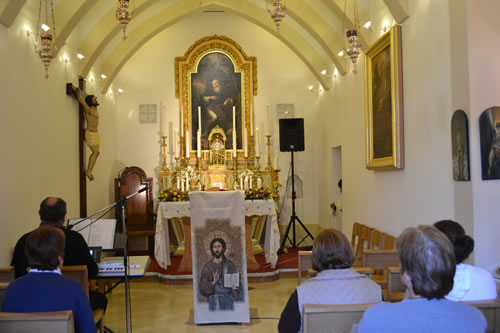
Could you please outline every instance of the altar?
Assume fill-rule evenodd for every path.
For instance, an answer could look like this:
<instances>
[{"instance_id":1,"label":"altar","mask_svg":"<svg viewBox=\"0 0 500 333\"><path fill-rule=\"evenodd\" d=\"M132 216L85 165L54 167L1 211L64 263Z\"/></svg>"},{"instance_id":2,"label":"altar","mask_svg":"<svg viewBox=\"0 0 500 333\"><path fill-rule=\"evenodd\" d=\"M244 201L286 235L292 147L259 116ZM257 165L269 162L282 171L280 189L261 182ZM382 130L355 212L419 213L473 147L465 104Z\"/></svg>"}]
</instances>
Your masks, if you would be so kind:
<instances>
[{"instance_id":1,"label":"altar","mask_svg":"<svg viewBox=\"0 0 500 333\"><path fill-rule=\"evenodd\" d=\"M169 249L169 236L168 223L171 218L182 218L184 223L185 231L185 253L180 268L184 271L189 271L191 266L190 214L190 201L183 201L181 202L160 202L158 208L157 215L155 239L155 257L160 267L166 269L171 263ZM249 222L253 216L266 216L265 235L264 249L266 261L274 268L277 262L278 255L277 255L280 245L280 236L276 211L276 203L272 200L245 200L244 206L246 219L245 223L246 243L246 250L249 263L248 267L252 267L252 263L253 253L251 247Z\"/></svg>"}]
</instances>

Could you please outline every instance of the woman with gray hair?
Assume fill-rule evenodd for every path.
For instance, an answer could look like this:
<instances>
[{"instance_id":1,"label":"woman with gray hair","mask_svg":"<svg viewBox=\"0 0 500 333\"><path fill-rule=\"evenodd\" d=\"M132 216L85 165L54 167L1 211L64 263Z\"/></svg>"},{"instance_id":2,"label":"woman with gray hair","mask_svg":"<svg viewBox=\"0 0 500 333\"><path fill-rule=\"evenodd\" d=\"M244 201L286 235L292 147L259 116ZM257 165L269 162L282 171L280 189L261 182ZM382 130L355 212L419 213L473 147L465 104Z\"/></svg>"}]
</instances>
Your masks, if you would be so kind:
<instances>
[{"instance_id":1,"label":"woman with gray hair","mask_svg":"<svg viewBox=\"0 0 500 333\"><path fill-rule=\"evenodd\" d=\"M365 313L357 328L357 333L370 332L434 332L438 333L445 332L464 333L485 332L487 326L485 318L479 310L472 306L447 300L443 297L452 289L456 265L453 247L449 240L439 230L432 226L420 226L416 228L408 228L399 236L397 244L399 257L401 265L401 280L407 287L410 298L397 303L383 303L372 306Z\"/></svg>"}]
</instances>

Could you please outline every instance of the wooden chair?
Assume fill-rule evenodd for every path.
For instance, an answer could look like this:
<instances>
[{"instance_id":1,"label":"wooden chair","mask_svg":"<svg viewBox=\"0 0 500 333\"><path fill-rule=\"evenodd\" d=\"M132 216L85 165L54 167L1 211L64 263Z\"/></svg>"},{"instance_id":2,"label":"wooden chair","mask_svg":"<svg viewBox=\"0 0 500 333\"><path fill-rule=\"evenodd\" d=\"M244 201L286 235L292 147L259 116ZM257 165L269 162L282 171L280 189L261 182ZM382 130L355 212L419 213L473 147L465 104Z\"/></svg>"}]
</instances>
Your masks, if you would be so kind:
<instances>
[{"instance_id":1,"label":"wooden chair","mask_svg":"<svg viewBox=\"0 0 500 333\"><path fill-rule=\"evenodd\" d=\"M387 292L383 295L385 300L389 302L399 301L404 299L405 294L406 290L406 286L402 283L400 273L400 266L387 266Z\"/></svg>"},{"instance_id":2,"label":"wooden chair","mask_svg":"<svg viewBox=\"0 0 500 333\"><path fill-rule=\"evenodd\" d=\"M55 332L62 333L75 333L74 320L72 311L68 310L66 311L33 313L12 313L0 312L0 332L5 333L51 333Z\"/></svg>"},{"instance_id":3,"label":"wooden chair","mask_svg":"<svg viewBox=\"0 0 500 333\"><path fill-rule=\"evenodd\" d=\"M370 237L370 249L382 249L383 247L383 241L382 232L376 229L372 229Z\"/></svg>"},{"instance_id":4,"label":"wooden chair","mask_svg":"<svg viewBox=\"0 0 500 333\"><path fill-rule=\"evenodd\" d=\"M355 259L354 266L358 266L361 265L362 257L362 253L363 249L369 249L370 247L371 233L371 228L367 226L362 224L360 227L359 240L357 244L357 246L355 250Z\"/></svg>"},{"instance_id":5,"label":"wooden chair","mask_svg":"<svg viewBox=\"0 0 500 333\"><path fill-rule=\"evenodd\" d=\"M61 270L62 274L67 277L73 279L77 281L82 285L88 296L89 292L88 273L87 266L83 265L78 265L76 266L63 266ZM103 309L93 309L94 322L95 322L99 332L104 333L104 313Z\"/></svg>"},{"instance_id":6,"label":"wooden chair","mask_svg":"<svg viewBox=\"0 0 500 333\"><path fill-rule=\"evenodd\" d=\"M303 306L302 329L302 333L347 333L351 332L352 326L360 321L366 309L374 304L333 305L320 305L306 304Z\"/></svg>"},{"instance_id":7,"label":"wooden chair","mask_svg":"<svg viewBox=\"0 0 500 333\"><path fill-rule=\"evenodd\" d=\"M364 249L362 252L362 267L369 267L382 273L373 274L372 278L376 283L380 285L382 289L387 289L387 266L399 266L399 259L398 255L397 250L377 250Z\"/></svg>"},{"instance_id":8,"label":"wooden chair","mask_svg":"<svg viewBox=\"0 0 500 333\"><path fill-rule=\"evenodd\" d=\"M5 267L0 267L0 282L10 282L14 280L15 278L14 266L7 266Z\"/></svg>"},{"instance_id":9,"label":"wooden chair","mask_svg":"<svg viewBox=\"0 0 500 333\"><path fill-rule=\"evenodd\" d=\"M148 185L149 189L127 200L127 206L126 210L127 220L127 229L129 238L138 237L148 237L148 251L150 256L154 255L155 218L153 208L152 177L148 178L145 173L141 168L135 166L125 168L119 177L115 179L115 199L117 200L134 193ZM121 230L121 211L118 207L116 210L116 216L118 223L118 230Z\"/></svg>"},{"instance_id":10,"label":"wooden chair","mask_svg":"<svg viewBox=\"0 0 500 333\"><path fill-rule=\"evenodd\" d=\"M383 249L394 249L396 248L395 241L396 240L395 237L389 234L383 233L382 236L383 245Z\"/></svg>"},{"instance_id":11,"label":"wooden chair","mask_svg":"<svg viewBox=\"0 0 500 333\"><path fill-rule=\"evenodd\" d=\"M298 251L298 284L300 284L302 279L302 274L305 270L306 272L310 269L312 269L312 251Z\"/></svg>"},{"instance_id":12,"label":"wooden chair","mask_svg":"<svg viewBox=\"0 0 500 333\"><path fill-rule=\"evenodd\" d=\"M354 222L353 224L351 241L351 245L354 251L357 247L357 244L359 240L361 228L361 224L357 222Z\"/></svg>"},{"instance_id":13,"label":"wooden chair","mask_svg":"<svg viewBox=\"0 0 500 333\"><path fill-rule=\"evenodd\" d=\"M487 328L486 333L500 333L500 299L495 299L493 300L477 302L465 302L463 303L471 305L477 308L482 312L486 319L487 323Z\"/></svg>"}]
</instances>

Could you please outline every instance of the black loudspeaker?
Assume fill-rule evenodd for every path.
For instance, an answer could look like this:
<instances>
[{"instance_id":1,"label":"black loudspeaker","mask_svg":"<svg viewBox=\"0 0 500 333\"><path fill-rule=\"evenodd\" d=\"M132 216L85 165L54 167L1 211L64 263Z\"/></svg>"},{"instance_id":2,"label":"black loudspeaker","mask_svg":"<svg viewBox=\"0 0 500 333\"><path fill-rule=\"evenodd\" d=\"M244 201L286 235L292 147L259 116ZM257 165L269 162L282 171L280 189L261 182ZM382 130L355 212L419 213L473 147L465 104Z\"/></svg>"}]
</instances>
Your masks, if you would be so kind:
<instances>
[{"instance_id":1,"label":"black loudspeaker","mask_svg":"<svg viewBox=\"0 0 500 333\"><path fill-rule=\"evenodd\" d=\"M279 119L280 143L280 151L283 152L300 151L304 151L305 147L304 140L304 118L289 118L287 119Z\"/></svg>"}]
</instances>

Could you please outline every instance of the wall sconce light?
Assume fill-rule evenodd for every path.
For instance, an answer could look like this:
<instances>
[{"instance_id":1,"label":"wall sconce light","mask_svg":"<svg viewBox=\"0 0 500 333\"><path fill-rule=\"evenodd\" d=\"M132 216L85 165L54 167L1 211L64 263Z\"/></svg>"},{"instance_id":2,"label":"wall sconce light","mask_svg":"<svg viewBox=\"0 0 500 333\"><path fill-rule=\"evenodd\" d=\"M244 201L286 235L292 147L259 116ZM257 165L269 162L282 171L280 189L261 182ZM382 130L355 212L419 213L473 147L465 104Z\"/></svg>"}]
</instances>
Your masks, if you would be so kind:
<instances>
[{"instance_id":1,"label":"wall sconce light","mask_svg":"<svg viewBox=\"0 0 500 333\"><path fill-rule=\"evenodd\" d=\"M31 28L26 24L25 23L23 28L28 38L29 36L30 38L31 32Z\"/></svg>"},{"instance_id":2,"label":"wall sconce light","mask_svg":"<svg viewBox=\"0 0 500 333\"><path fill-rule=\"evenodd\" d=\"M63 58L64 63L68 63L69 62L69 58L65 55L61 58Z\"/></svg>"}]
</instances>

